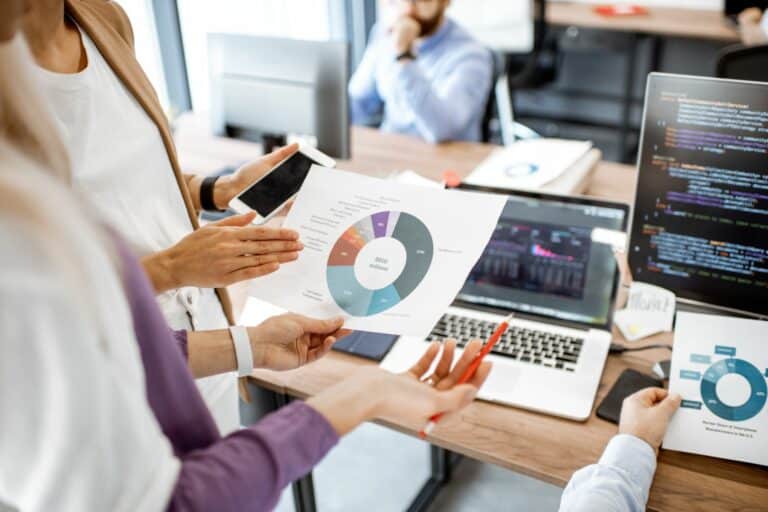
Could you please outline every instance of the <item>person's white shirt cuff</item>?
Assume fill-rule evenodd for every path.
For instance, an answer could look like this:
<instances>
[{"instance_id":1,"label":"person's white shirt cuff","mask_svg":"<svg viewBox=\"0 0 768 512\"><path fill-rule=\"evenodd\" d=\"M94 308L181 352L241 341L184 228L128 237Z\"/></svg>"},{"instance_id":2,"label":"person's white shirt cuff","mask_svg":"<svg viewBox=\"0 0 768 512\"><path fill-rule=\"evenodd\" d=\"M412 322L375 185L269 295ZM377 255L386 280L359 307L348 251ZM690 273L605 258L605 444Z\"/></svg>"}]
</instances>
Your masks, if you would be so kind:
<instances>
[{"instance_id":1,"label":"person's white shirt cuff","mask_svg":"<svg viewBox=\"0 0 768 512\"><path fill-rule=\"evenodd\" d=\"M647 503L648 494L656 469L656 454L652 447L645 441L633 435L627 434L618 434L611 439L605 449L599 461L600 465L618 468L630 475L632 480L644 491L644 497Z\"/></svg>"}]
</instances>

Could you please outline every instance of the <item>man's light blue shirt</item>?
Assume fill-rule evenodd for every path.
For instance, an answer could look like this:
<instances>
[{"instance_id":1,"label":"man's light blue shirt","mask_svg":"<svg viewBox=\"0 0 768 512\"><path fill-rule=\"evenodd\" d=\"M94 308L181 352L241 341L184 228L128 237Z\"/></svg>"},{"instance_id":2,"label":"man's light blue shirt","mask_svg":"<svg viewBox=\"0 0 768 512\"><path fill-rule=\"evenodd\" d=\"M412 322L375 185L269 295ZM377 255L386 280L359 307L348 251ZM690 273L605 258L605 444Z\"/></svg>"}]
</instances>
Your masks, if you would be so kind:
<instances>
[{"instance_id":1,"label":"man's light blue shirt","mask_svg":"<svg viewBox=\"0 0 768 512\"><path fill-rule=\"evenodd\" d=\"M374 27L369 45L359 66L351 79L349 88L352 122L356 124L369 124L383 113L382 130L419 136L430 142L453 140L480 141L482 132L481 126L491 86L493 67L490 51L474 40L462 27L447 18L434 35L422 41L415 49L417 57L414 61L398 61L390 36L385 29Z\"/></svg>"},{"instance_id":2,"label":"man's light blue shirt","mask_svg":"<svg viewBox=\"0 0 768 512\"><path fill-rule=\"evenodd\" d=\"M560 512L641 512L645 510L656 467L656 454L648 443L632 435L620 434L611 439L598 463L577 471L570 480L561 498Z\"/></svg>"},{"instance_id":3,"label":"man's light blue shirt","mask_svg":"<svg viewBox=\"0 0 768 512\"><path fill-rule=\"evenodd\" d=\"M761 19L761 26L765 35L768 39L768 9L766 10L765 10Z\"/></svg>"}]
</instances>

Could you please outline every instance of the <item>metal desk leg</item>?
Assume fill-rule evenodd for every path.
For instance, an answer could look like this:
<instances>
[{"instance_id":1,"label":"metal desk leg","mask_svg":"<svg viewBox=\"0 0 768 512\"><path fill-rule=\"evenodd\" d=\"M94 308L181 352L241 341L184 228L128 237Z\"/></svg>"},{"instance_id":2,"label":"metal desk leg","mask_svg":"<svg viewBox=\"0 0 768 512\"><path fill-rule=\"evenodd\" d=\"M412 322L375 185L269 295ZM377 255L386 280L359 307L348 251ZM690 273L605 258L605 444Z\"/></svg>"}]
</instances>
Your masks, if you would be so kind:
<instances>
[{"instance_id":1,"label":"metal desk leg","mask_svg":"<svg viewBox=\"0 0 768 512\"><path fill-rule=\"evenodd\" d=\"M297 480L292 483L292 490L294 501L294 506L295 512L316 512L317 508L315 498L314 485L311 471L303 477ZM291 402L291 397L283 393L273 393L275 411Z\"/></svg>"},{"instance_id":2,"label":"metal desk leg","mask_svg":"<svg viewBox=\"0 0 768 512\"><path fill-rule=\"evenodd\" d=\"M294 507L296 512L316 512L317 508L316 506L312 473L311 472L293 483L292 486L294 501Z\"/></svg>"},{"instance_id":3,"label":"metal desk leg","mask_svg":"<svg viewBox=\"0 0 768 512\"><path fill-rule=\"evenodd\" d=\"M619 155L620 160L627 163L629 154L629 137L631 130L631 122L633 102L633 94L635 83L639 36L635 34L630 34L631 40L627 54L627 66L625 72L625 82L622 117L621 119Z\"/></svg>"},{"instance_id":4,"label":"metal desk leg","mask_svg":"<svg viewBox=\"0 0 768 512\"><path fill-rule=\"evenodd\" d=\"M456 455L449 451L437 446L430 445L431 471L431 475L406 510L409 512L426 512L433 502L441 488L451 480L453 467L461 460L461 456Z\"/></svg>"}]
</instances>

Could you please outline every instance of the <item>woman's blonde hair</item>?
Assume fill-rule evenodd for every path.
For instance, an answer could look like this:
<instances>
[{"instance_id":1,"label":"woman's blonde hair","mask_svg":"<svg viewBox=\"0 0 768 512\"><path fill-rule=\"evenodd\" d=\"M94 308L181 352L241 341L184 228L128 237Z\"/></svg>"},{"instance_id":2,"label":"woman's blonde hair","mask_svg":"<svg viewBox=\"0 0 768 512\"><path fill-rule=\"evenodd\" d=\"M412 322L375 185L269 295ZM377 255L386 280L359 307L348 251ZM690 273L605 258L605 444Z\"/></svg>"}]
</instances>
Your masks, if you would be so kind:
<instances>
[{"instance_id":1,"label":"woman's blonde hair","mask_svg":"<svg viewBox=\"0 0 768 512\"><path fill-rule=\"evenodd\" d=\"M105 240L104 232L85 215L82 205L86 202L72 190L69 156L60 131L35 79L34 61L22 35L17 35L12 41L0 44L0 223L9 222L21 229L26 239L31 240L56 274L62 277L81 299L84 313L89 315L106 333L106 316L101 302L111 303L119 299L102 297L98 292L100 279L107 273L114 274L119 266L112 245Z\"/></svg>"},{"instance_id":2,"label":"woman's blonde hair","mask_svg":"<svg viewBox=\"0 0 768 512\"><path fill-rule=\"evenodd\" d=\"M71 183L70 161L67 150L63 141L63 135L54 121L51 110L39 90L34 75L33 58L22 35L18 34L10 42L0 43L0 139L4 139L27 158L66 183Z\"/></svg>"}]
</instances>

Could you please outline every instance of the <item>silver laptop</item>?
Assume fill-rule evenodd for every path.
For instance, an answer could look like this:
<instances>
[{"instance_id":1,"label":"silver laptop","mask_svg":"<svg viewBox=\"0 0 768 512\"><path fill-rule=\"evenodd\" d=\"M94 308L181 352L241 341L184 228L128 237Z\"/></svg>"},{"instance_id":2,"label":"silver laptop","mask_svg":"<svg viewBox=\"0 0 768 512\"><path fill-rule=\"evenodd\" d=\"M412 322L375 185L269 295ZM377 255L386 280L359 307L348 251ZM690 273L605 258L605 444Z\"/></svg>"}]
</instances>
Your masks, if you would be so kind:
<instances>
[{"instance_id":1,"label":"silver laptop","mask_svg":"<svg viewBox=\"0 0 768 512\"><path fill-rule=\"evenodd\" d=\"M494 366L491 374L479 393L479 398L581 421L589 418L611 342L610 328L619 275L613 252L617 239L623 240L628 218L628 205L590 199L521 192L466 185L462 189L504 194L509 197L491 240L453 304L438 322L427 340L401 337L382 362L382 367L394 371L402 371L406 362L422 351L428 341L456 338L460 347L473 337L486 341L497 325L511 312L516 317L489 357Z\"/></svg>"}]
</instances>

